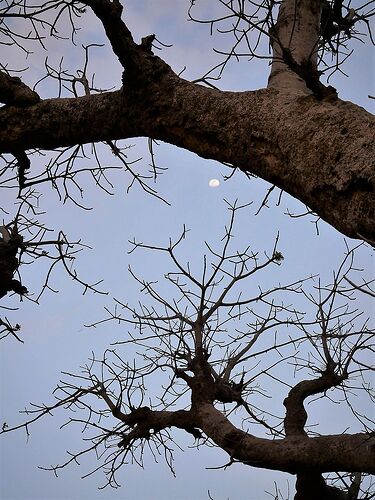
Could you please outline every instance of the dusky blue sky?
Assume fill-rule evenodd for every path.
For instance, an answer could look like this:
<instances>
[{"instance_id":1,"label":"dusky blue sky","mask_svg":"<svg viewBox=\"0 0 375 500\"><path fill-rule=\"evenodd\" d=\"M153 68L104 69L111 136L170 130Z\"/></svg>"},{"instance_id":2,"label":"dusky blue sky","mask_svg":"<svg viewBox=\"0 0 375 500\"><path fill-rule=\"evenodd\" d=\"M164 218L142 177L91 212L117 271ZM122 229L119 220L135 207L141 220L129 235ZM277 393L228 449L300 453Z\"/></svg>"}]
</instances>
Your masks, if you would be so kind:
<instances>
[{"instance_id":1,"label":"dusky blue sky","mask_svg":"<svg viewBox=\"0 0 375 500\"><path fill-rule=\"evenodd\" d=\"M86 250L77 257L76 268L82 278L92 281L104 279L102 288L110 294L105 297L88 293L82 297L82 289L60 270L55 272L52 283L59 293L46 292L38 305L26 300L20 304L16 297L9 297L4 305L19 306L19 310L6 316L22 325L23 345L9 339L1 344L1 420L13 424L23 419L17 412L32 402L48 402L62 371L77 372L93 351L99 356L110 343L126 335L126 328L111 323L93 330L83 326L105 317L103 306L111 306L113 296L135 304L140 297L139 288L132 280L127 270L129 263L139 275L150 279L161 278L170 269L166 260L140 252L128 255L129 238L160 245L179 234L184 223L191 230L181 249L181 258L199 269L205 240L219 243L229 213L223 200L254 203L239 215L235 228L234 247L240 250L250 244L255 251L271 251L276 234L280 233L279 247L285 258L283 265L262 277L262 283L289 281L318 273L326 283L343 258L345 247L343 236L323 222L319 222L319 237L312 217L292 219L284 212L303 213L306 207L284 194L280 206L276 206L278 193L271 197L269 207L254 215L269 186L259 179L248 179L239 172L223 183L223 175L230 173L226 167L165 144L160 144L156 150L157 164L169 168L159 179L155 187L172 205L166 205L135 187L127 192L129 179L123 174L112 174L113 196L108 196L87 180L84 203L94 208L86 213L69 202L63 205L47 186L42 188L41 208L46 211L43 221L55 230L64 229L72 240L81 238L94 250ZM295 478L285 474L253 469L237 464L225 470L206 470L224 464L228 459L222 451L210 448L192 449L193 441L177 430L175 435L185 451L175 450L175 479L161 459L157 465L149 455L144 470L132 465L125 467L118 478L123 488L98 490L104 479L100 472L85 480L79 478L94 465L94 457L89 457L79 466L71 466L60 473L59 478L36 467L63 462L67 450L80 450L82 435L79 428L59 428L66 420L67 415L60 411L33 426L28 441L23 431L1 436L1 500L79 500L95 498L105 500L204 500L209 490L215 500L262 500L270 497L264 491L273 491L275 480L285 494L289 482L291 489ZM125 3L124 16L136 39L154 32L158 39L173 46L160 52L178 73L186 65L185 78L197 79L219 59L211 48L225 43L223 38L209 36L209 27L186 21L187 2L180 0L130 0ZM372 102L366 97L374 91L372 47L353 42L357 50L344 67L350 78L335 75L330 83L337 87L340 96L369 109ZM80 43L105 43L100 23L89 12L81 23L80 41L75 48L68 41L50 42L48 55L51 63L57 64L62 54L66 65L72 72L82 66L83 56ZM267 85L268 61L243 61L231 64L217 86L227 90L247 90ZM121 78L121 70L108 45L92 51L90 66L99 87L119 87ZM321 432L342 432L348 427L356 429L349 412L325 401L312 407L311 423L320 423ZM36 263L23 269L23 280L31 292L37 293L43 280L43 264ZM25 81L34 84L43 73L43 63L46 53L36 48L34 55L29 58ZM148 171L149 163L146 139L127 141L133 146L128 156L142 157L138 168ZM364 246L359 252L358 263L369 275L373 270L373 251ZM44 82L38 89L42 97L56 95L54 82ZM17 193L0 192L2 206L11 207ZM279 387L277 394L272 394L271 403L280 411L280 404L285 395ZM202 2L205 16L211 16L218 7L215 2ZM361 296L361 307L371 315L370 298ZM221 179L220 187L212 189L207 185L211 178ZM113 164L113 157L103 150L104 163ZM131 347L121 350L123 357L134 357ZM373 410L366 405L363 410L368 413ZM42 161L35 168L44 168Z\"/></svg>"}]
</instances>

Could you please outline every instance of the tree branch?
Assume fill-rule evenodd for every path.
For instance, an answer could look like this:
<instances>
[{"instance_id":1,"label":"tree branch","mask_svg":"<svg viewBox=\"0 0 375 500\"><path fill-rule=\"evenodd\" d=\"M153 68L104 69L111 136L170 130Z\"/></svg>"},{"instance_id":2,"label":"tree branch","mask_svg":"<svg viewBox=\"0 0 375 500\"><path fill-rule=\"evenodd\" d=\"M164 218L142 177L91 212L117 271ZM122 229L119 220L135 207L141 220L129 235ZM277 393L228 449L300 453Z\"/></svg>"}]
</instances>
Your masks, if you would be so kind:
<instances>
[{"instance_id":1,"label":"tree branch","mask_svg":"<svg viewBox=\"0 0 375 500\"><path fill-rule=\"evenodd\" d=\"M38 94L23 83L19 77L12 77L5 73L0 70L0 102L5 104L14 106L21 107L29 106L35 104L41 100Z\"/></svg>"},{"instance_id":2,"label":"tree branch","mask_svg":"<svg viewBox=\"0 0 375 500\"><path fill-rule=\"evenodd\" d=\"M202 431L221 448L225 450L232 458L254 467L260 467L294 473L313 469L321 473L336 470L355 472L359 470L371 473L375 473L375 436L371 434L333 435L310 438L303 436L295 436L283 439L270 440L255 437L237 428L218 410L206 402L199 408L196 421Z\"/></svg>"},{"instance_id":3,"label":"tree branch","mask_svg":"<svg viewBox=\"0 0 375 500\"><path fill-rule=\"evenodd\" d=\"M284 401L284 405L286 408L286 415L284 421L285 432L287 437L296 436L307 436L304 427L307 420L307 413L304 407L304 402L307 397L324 392L338 385L347 378L347 372L342 375L337 375L334 371L334 369L327 368L318 379L310 380L305 380L300 382L290 390L288 396Z\"/></svg>"},{"instance_id":4,"label":"tree branch","mask_svg":"<svg viewBox=\"0 0 375 500\"><path fill-rule=\"evenodd\" d=\"M315 94L318 86L319 78L317 71L317 56L320 24L321 0L284 0L281 4L276 24L272 31L271 43L273 50L273 62L268 85L276 88L299 89L306 92L308 88Z\"/></svg>"},{"instance_id":5,"label":"tree branch","mask_svg":"<svg viewBox=\"0 0 375 500\"><path fill-rule=\"evenodd\" d=\"M147 136L177 145L207 158L227 163L261 177L298 198L324 219L347 236L375 242L375 201L372 195L375 189L374 141L369 140L375 119L364 110L350 103L339 101L322 103L310 97L280 93L272 89L238 93L218 91L187 82L170 73L155 87L137 91L107 93L71 99L49 99L22 110L12 107L0 109L0 153L35 148L50 149L71 145L141 136Z\"/></svg>"}]
</instances>

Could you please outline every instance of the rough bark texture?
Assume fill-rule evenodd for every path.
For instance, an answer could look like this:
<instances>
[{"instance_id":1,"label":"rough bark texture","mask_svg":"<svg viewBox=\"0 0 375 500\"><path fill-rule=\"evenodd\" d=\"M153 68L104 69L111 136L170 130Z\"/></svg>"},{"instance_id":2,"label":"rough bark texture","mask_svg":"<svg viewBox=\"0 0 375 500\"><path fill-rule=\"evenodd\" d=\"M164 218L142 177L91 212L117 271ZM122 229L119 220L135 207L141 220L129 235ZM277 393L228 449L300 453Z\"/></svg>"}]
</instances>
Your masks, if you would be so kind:
<instances>
[{"instance_id":1,"label":"rough bark texture","mask_svg":"<svg viewBox=\"0 0 375 500\"><path fill-rule=\"evenodd\" d=\"M339 470L350 472L360 472L375 473L375 436L363 433L348 435L334 435L315 437L295 436L272 440L256 437L237 428L210 402L201 402L197 407L187 411L153 411L146 407L140 408L127 415L119 415L115 410L114 415L125 423L134 426L133 430L124 437L118 446L126 446L131 440L149 437L150 432L158 432L163 429L171 427L177 427L185 430L196 437L200 437L199 429L222 449L228 453L231 458L253 467L283 471L293 474L302 474L301 481L306 481L310 474L319 477L321 473Z\"/></svg>"},{"instance_id":2,"label":"rough bark texture","mask_svg":"<svg viewBox=\"0 0 375 500\"><path fill-rule=\"evenodd\" d=\"M374 118L362 108L340 100L317 100L315 96L268 89L251 92L223 92L207 88L179 79L171 72L156 82L148 82L138 89L125 87L123 91L71 99L51 99L23 109L10 106L0 108L0 151L9 153L32 148L52 149L61 146L138 136L148 136L188 149L203 157L225 162L257 175L283 189L302 201L325 220L347 236L375 241L375 165Z\"/></svg>"},{"instance_id":3,"label":"rough bark texture","mask_svg":"<svg viewBox=\"0 0 375 500\"><path fill-rule=\"evenodd\" d=\"M135 44L128 29L121 19L121 4L102 0L85 1L100 19L115 53L124 67L123 91L70 99L49 99L21 109L17 103L0 108L0 153L16 153L33 148L53 149L57 147L138 136L146 136L164 141L189 150L203 157L225 162L265 179L299 199L325 220L347 236L375 241L375 163L374 118L362 108L337 99L334 95L324 99L323 87L317 79L314 48L317 43L321 2L284 0L272 38L275 56L268 88L253 92L226 92L207 88L182 80L160 59L151 53L150 47Z\"/></svg>"},{"instance_id":4,"label":"rough bark texture","mask_svg":"<svg viewBox=\"0 0 375 500\"><path fill-rule=\"evenodd\" d=\"M254 467L261 467L293 473L302 472L328 472L334 469L355 472L359 470L375 473L375 436L360 434L336 436L332 435L313 438L301 437L293 437L280 440L271 440L254 437L236 427L219 411L209 404L202 404L199 410L197 425L207 435L221 448L225 450L232 458Z\"/></svg>"}]
</instances>

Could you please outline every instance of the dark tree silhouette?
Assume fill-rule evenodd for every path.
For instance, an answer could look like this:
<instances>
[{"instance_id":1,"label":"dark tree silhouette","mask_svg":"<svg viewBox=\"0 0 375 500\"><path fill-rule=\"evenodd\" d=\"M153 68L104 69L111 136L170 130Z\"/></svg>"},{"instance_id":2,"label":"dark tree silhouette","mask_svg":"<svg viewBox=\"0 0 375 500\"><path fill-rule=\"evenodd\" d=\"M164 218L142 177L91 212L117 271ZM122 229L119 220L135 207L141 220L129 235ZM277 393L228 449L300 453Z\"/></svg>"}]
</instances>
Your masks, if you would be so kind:
<instances>
[{"instance_id":1,"label":"dark tree silhouette","mask_svg":"<svg viewBox=\"0 0 375 500\"><path fill-rule=\"evenodd\" d=\"M374 473L374 440L371 417L361 413L352 397L357 390L365 390L372 399L371 378L373 371L368 359L374 348L374 332L355 307L356 293L374 293L369 282L356 286L350 277L355 272L354 249L348 251L332 282L327 285L311 278L265 288L252 285L265 268L280 265L283 259L276 242L271 251L262 256L248 249L232 251L231 244L236 206L230 206L231 217L223 238L222 248L218 250L207 244L209 254L204 256L201 277L192 274L189 264L182 264L176 255L186 235L185 228L179 239L162 248L133 241L133 249L167 253L174 268L164 278L177 290L172 298L165 297L155 282L150 282L129 270L147 297L137 308L117 300L112 311L107 309L108 316L92 326L111 321L128 325L130 329L126 339L106 351L102 359L93 356L80 374L68 374L55 391L56 403L35 405L24 412L29 416L23 424L3 427L3 433L24 427L28 433L31 424L62 407L73 412L67 424L82 424L89 445L79 452L70 452L66 462L46 469L56 472L88 453L95 452L99 462L95 471L102 468L107 478L105 485L118 486L117 471L130 460L142 465L145 452L163 456L173 473L173 428L183 429L199 443L211 443L225 450L230 458L227 466L237 462L252 466L287 472L297 476L295 499L340 499L371 498L371 485L364 477ZM329 392L334 399L339 394L361 424L363 432L355 434L319 435L307 426L307 400L313 396L319 400ZM281 386L287 395L284 401L285 414L264 403L266 381L269 377ZM295 295L302 295L315 312L311 317L289 305ZM122 356L122 346L130 344L138 347L139 357L131 364ZM149 389L150 380L156 378L160 389L155 393ZM327 483L325 473L336 473ZM292 374L299 371L298 382Z\"/></svg>"}]
</instances>

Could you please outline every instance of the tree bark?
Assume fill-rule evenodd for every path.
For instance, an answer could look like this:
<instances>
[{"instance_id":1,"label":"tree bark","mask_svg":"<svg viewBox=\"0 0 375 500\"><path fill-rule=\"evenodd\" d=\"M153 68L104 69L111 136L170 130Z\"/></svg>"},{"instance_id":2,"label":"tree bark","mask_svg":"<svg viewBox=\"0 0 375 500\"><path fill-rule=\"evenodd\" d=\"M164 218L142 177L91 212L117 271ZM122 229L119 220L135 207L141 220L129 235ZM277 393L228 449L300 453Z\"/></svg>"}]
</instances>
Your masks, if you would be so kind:
<instances>
[{"instance_id":1,"label":"tree bark","mask_svg":"<svg viewBox=\"0 0 375 500\"><path fill-rule=\"evenodd\" d=\"M184 80L176 75L166 63L152 53L149 44L136 44L121 17L122 7L120 1L86 0L102 24L114 52L124 68L122 91L69 99L48 99L21 109L16 102L0 108L0 153L18 153L32 148L53 149L57 147L142 136L158 139L192 151L202 157L224 162L269 181L303 202L323 219L347 236L364 239L375 245L375 164L374 117L358 106L340 100L320 83L317 68L317 51L322 0L284 0L281 5L278 20L270 36L274 56L268 89L251 92L227 92L204 87Z\"/></svg>"},{"instance_id":2,"label":"tree bark","mask_svg":"<svg viewBox=\"0 0 375 500\"><path fill-rule=\"evenodd\" d=\"M313 472L320 473L335 471L355 472L359 471L373 474L375 470L375 436L369 434L337 435L314 437L294 436L290 438L272 440L255 437L237 428L218 410L212 405L207 403L201 405L198 411L198 416L193 423L198 427L233 459L254 467L264 468L297 474L302 472L309 473Z\"/></svg>"},{"instance_id":3,"label":"tree bark","mask_svg":"<svg viewBox=\"0 0 375 500\"><path fill-rule=\"evenodd\" d=\"M269 181L303 202L326 221L347 236L375 241L375 164L374 117L358 106L339 100L318 100L312 95L282 91L270 88L252 92L225 92L206 88L179 78L170 71L155 82L149 82L137 89L130 87L120 91L71 99L50 99L26 108L7 106L0 109L0 153L7 153L34 148L50 149L77 144L142 136L152 137L192 151L203 157L225 162Z\"/></svg>"}]
</instances>

